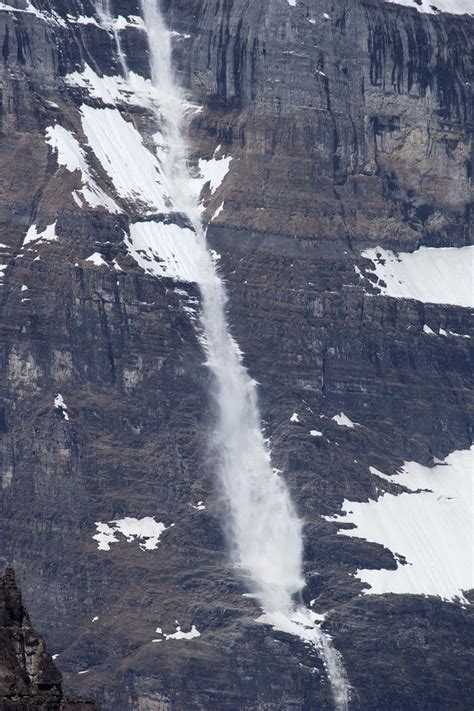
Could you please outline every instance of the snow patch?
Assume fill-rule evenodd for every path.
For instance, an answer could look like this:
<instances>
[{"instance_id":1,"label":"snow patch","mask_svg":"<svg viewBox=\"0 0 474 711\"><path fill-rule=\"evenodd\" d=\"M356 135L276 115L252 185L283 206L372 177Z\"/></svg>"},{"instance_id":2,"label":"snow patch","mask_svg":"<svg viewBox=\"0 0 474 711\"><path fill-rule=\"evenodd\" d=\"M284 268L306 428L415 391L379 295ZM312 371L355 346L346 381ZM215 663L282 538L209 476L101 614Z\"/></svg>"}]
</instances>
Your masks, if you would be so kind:
<instances>
[{"instance_id":1,"label":"snow patch","mask_svg":"<svg viewBox=\"0 0 474 711\"><path fill-rule=\"evenodd\" d=\"M166 640L189 640L201 636L201 633L197 629L194 623L191 628L188 632L183 632L177 620L176 622L176 632L169 634L163 633L161 628L159 627L156 628L156 633L160 634ZM153 642L158 642L162 641L162 639L153 639Z\"/></svg>"},{"instance_id":2,"label":"snow patch","mask_svg":"<svg viewBox=\"0 0 474 711\"><path fill-rule=\"evenodd\" d=\"M379 247L368 249L362 252L362 256L372 261L374 265L372 272L386 285L376 284L382 294L397 298L413 299L427 303L451 304L466 307L474 307L474 270L474 245L458 248L434 248L422 247L412 253L401 253L397 254Z\"/></svg>"},{"instance_id":3,"label":"snow patch","mask_svg":"<svg viewBox=\"0 0 474 711\"><path fill-rule=\"evenodd\" d=\"M360 426L359 423L354 422L347 416L342 412L337 414L331 418L337 425L349 428L353 428L356 426Z\"/></svg>"},{"instance_id":4,"label":"snow patch","mask_svg":"<svg viewBox=\"0 0 474 711\"><path fill-rule=\"evenodd\" d=\"M138 205L142 204L152 212L168 213L168 207L163 187L160 181L160 167L156 157L144 146L142 137L131 122L126 121L117 109L105 108L95 108L82 104L81 111L83 129L89 144L104 169L109 176L118 195Z\"/></svg>"},{"instance_id":5,"label":"snow patch","mask_svg":"<svg viewBox=\"0 0 474 711\"><path fill-rule=\"evenodd\" d=\"M157 222L139 222L130 224L130 235L124 237L129 253L143 270L155 276L166 277L185 282L192 282L199 281L200 270L205 269L207 264L202 264L202 248L198 246L196 234L191 228L183 228L173 223Z\"/></svg>"},{"instance_id":6,"label":"snow patch","mask_svg":"<svg viewBox=\"0 0 474 711\"><path fill-rule=\"evenodd\" d=\"M471 339L471 336L467 334L461 334L449 330L448 333L450 336L464 338Z\"/></svg>"},{"instance_id":7,"label":"snow patch","mask_svg":"<svg viewBox=\"0 0 474 711\"><path fill-rule=\"evenodd\" d=\"M219 207L216 210L212 216L210 222L212 222L223 212L224 208L224 200Z\"/></svg>"},{"instance_id":8,"label":"snow patch","mask_svg":"<svg viewBox=\"0 0 474 711\"><path fill-rule=\"evenodd\" d=\"M386 475L371 467L371 473L410 490L397 495L385 493L376 500L361 502L343 501L342 514L323 518L329 521L356 525L355 529L340 530L339 534L363 539L381 544L392 551L398 559L396 570L359 569L356 576L370 586L366 594L382 594L387 593L433 595L448 601L460 600L467 605L463 592L474 587L472 556L473 545L472 534L474 456L474 446L467 450L455 451L432 468L413 462L406 462L398 475ZM406 558L406 565L401 562L400 557Z\"/></svg>"},{"instance_id":9,"label":"snow patch","mask_svg":"<svg viewBox=\"0 0 474 711\"><path fill-rule=\"evenodd\" d=\"M107 523L96 522L97 533L92 538L98 542L98 549L106 551L110 550L110 545L119 541L116 535L120 534L124 536L129 543L137 539L142 550L156 550L161 534L169 528L163 523L155 521L154 517L145 517L141 519L126 517L125 518L111 521Z\"/></svg>"},{"instance_id":10,"label":"snow patch","mask_svg":"<svg viewBox=\"0 0 474 711\"><path fill-rule=\"evenodd\" d=\"M310 435L314 437L322 437L323 435L323 433L317 430L310 430Z\"/></svg>"},{"instance_id":11,"label":"snow patch","mask_svg":"<svg viewBox=\"0 0 474 711\"><path fill-rule=\"evenodd\" d=\"M96 266L108 266L107 262L104 259L100 253L96 252L95 252L85 259L85 261L93 263Z\"/></svg>"},{"instance_id":12,"label":"snow patch","mask_svg":"<svg viewBox=\"0 0 474 711\"><path fill-rule=\"evenodd\" d=\"M170 32L170 36L174 38L181 39L179 40L186 39L190 39L191 35L186 33L182 33L173 30L173 31Z\"/></svg>"},{"instance_id":13,"label":"snow patch","mask_svg":"<svg viewBox=\"0 0 474 711\"><path fill-rule=\"evenodd\" d=\"M66 421L70 420L68 412L68 409L63 397L60 393L58 393L54 400L54 408L60 411Z\"/></svg>"},{"instance_id":14,"label":"snow patch","mask_svg":"<svg viewBox=\"0 0 474 711\"><path fill-rule=\"evenodd\" d=\"M217 157L221 150L220 144L215 150L213 157L211 160L199 159L198 166L199 164L200 175L196 180L198 181L201 191L209 182L209 187L211 194L214 194L221 184L229 171L232 158L231 156L223 156L219 158Z\"/></svg>"},{"instance_id":15,"label":"snow patch","mask_svg":"<svg viewBox=\"0 0 474 711\"><path fill-rule=\"evenodd\" d=\"M92 175L83 150L79 143L72 133L59 125L46 128L46 141L57 155L58 165L63 166L70 172L80 171L82 184L81 190L73 192L73 199L79 207L83 207L83 200L92 207L104 206L110 213L120 213L120 209L112 199L97 185Z\"/></svg>"},{"instance_id":16,"label":"snow patch","mask_svg":"<svg viewBox=\"0 0 474 711\"><path fill-rule=\"evenodd\" d=\"M299 416L295 411L290 418L290 421L293 422L299 423L300 421Z\"/></svg>"},{"instance_id":17,"label":"snow patch","mask_svg":"<svg viewBox=\"0 0 474 711\"><path fill-rule=\"evenodd\" d=\"M35 224L31 225L28 230L26 235L23 241L22 248L23 248L28 244L32 242L41 243L39 242L53 241L58 239L55 230L57 222L55 222L52 224L47 226L43 232L38 232Z\"/></svg>"},{"instance_id":18,"label":"snow patch","mask_svg":"<svg viewBox=\"0 0 474 711\"><path fill-rule=\"evenodd\" d=\"M101 100L106 104L122 104L138 106L148 108L157 100L156 91L149 80L133 72L129 72L128 79L118 75L106 75L100 76L86 63L82 72L75 72L68 74L64 79L69 86L80 88L86 91L90 97Z\"/></svg>"},{"instance_id":19,"label":"snow patch","mask_svg":"<svg viewBox=\"0 0 474 711\"><path fill-rule=\"evenodd\" d=\"M474 6L472 0L384 0L387 2L417 9L420 13L428 13L433 14L440 13L465 14L474 15Z\"/></svg>"},{"instance_id":20,"label":"snow patch","mask_svg":"<svg viewBox=\"0 0 474 711\"><path fill-rule=\"evenodd\" d=\"M193 509L198 510L205 510L205 506L203 501L198 501L196 505L190 504Z\"/></svg>"},{"instance_id":21,"label":"snow patch","mask_svg":"<svg viewBox=\"0 0 474 711\"><path fill-rule=\"evenodd\" d=\"M67 17L68 21L73 24L80 24L85 25L92 24L99 27L100 25L94 17L84 16L78 16L76 17L68 13Z\"/></svg>"},{"instance_id":22,"label":"snow patch","mask_svg":"<svg viewBox=\"0 0 474 711\"><path fill-rule=\"evenodd\" d=\"M26 8L17 8L7 4L0 2L0 11L31 14L35 16L42 21L52 25L67 27L66 22L54 10L50 13L41 12L28 0L26 3Z\"/></svg>"}]
</instances>

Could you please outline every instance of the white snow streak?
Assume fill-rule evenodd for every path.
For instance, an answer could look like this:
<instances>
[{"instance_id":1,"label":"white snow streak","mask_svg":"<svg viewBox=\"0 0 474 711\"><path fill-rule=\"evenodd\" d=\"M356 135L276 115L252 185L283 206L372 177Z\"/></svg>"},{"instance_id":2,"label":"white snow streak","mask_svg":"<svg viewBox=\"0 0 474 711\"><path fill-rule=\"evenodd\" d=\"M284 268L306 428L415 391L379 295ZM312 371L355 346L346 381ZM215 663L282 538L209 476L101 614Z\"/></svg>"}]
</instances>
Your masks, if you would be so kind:
<instances>
[{"instance_id":1,"label":"white snow streak","mask_svg":"<svg viewBox=\"0 0 474 711\"><path fill-rule=\"evenodd\" d=\"M222 201L222 202L218 208L216 210L212 216L210 221L212 222L223 212L224 208L224 201Z\"/></svg>"}]
</instances>

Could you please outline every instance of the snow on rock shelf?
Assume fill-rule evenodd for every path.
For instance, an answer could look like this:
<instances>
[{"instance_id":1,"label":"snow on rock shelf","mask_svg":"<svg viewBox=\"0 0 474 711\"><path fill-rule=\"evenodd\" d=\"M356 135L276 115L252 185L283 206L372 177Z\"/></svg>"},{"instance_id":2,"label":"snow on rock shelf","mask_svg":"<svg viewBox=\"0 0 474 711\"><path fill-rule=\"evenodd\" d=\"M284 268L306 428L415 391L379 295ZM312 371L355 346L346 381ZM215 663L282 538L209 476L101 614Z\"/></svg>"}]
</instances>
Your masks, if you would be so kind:
<instances>
[{"instance_id":1,"label":"snow on rock shelf","mask_svg":"<svg viewBox=\"0 0 474 711\"><path fill-rule=\"evenodd\" d=\"M329 521L355 525L354 529L345 529L338 532L342 535L356 537L381 544L392 551L398 559L397 570L379 570L359 569L356 576L371 587L364 592L371 594L387 593L433 595L449 601L459 600L467 604L463 592L474 587L472 515L473 509L474 446L467 450L455 451L431 469L415 462L406 462L398 475L388 476L371 467L371 473L409 489L397 495L385 493L376 500L365 502L343 501L343 514L323 517ZM401 562L400 557L405 557L406 565Z\"/></svg>"},{"instance_id":2,"label":"snow on rock shelf","mask_svg":"<svg viewBox=\"0 0 474 711\"><path fill-rule=\"evenodd\" d=\"M169 528L160 522L156 522L154 517L145 517L141 519L126 517L122 519L109 521L108 523L96 522L97 533L92 538L97 541L99 550L108 551L111 544L119 542L119 538L116 537L117 533L123 535L129 543L137 539L142 550L152 550L156 549L160 538L163 532Z\"/></svg>"},{"instance_id":3,"label":"snow on rock shelf","mask_svg":"<svg viewBox=\"0 0 474 711\"><path fill-rule=\"evenodd\" d=\"M213 222L224 210L224 201L222 201L222 202L218 208L216 210L212 216L210 222Z\"/></svg>"},{"instance_id":4,"label":"snow on rock shelf","mask_svg":"<svg viewBox=\"0 0 474 711\"><path fill-rule=\"evenodd\" d=\"M372 261L374 265L373 272L382 283L375 284L383 294L391 297L413 299L427 303L447 304L465 307L474 307L474 245L458 248L421 248L412 253L394 253L379 247L368 249L362 252L362 256Z\"/></svg>"},{"instance_id":5,"label":"snow on rock shelf","mask_svg":"<svg viewBox=\"0 0 474 711\"><path fill-rule=\"evenodd\" d=\"M30 243L34 242L36 243L48 241L53 241L58 239L55 231L56 225L56 221L52 224L47 226L42 232L38 232L35 224L31 225L28 230L26 235L23 241L22 248L23 248Z\"/></svg>"},{"instance_id":6,"label":"snow on rock shelf","mask_svg":"<svg viewBox=\"0 0 474 711\"><path fill-rule=\"evenodd\" d=\"M196 179L200 185L201 190L208 182L211 194L214 194L221 184L229 171L232 158L231 156L224 156L218 157L222 147L218 145L214 152L213 158L209 160L199 159L199 168L201 175Z\"/></svg>"},{"instance_id":7,"label":"snow on rock shelf","mask_svg":"<svg viewBox=\"0 0 474 711\"><path fill-rule=\"evenodd\" d=\"M68 409L63 397L59 392L54 399L54 408L60 412L65 420L69 421Z\"/></svg>"},{"instance_id":8,"label":"snow on rock shelf","mask_svg":"<svg viewBox=\"0 0 474 711\"><path fill-rule=\"evenodd\" d=\"M201 637L201 633L197 629L194 623L191 628L188 632L183 632L180 625L176 619L176 632L168 634L162 632L162 629L159 627L156 628L156 632L162 637L151 640L154 642L160 642L164 640L190 640L197 637Z\"/></svg>"},{"instance_id":9,"label":"snow on rock shelf","mask_svg":"<svg viewBox=\"0 0 474 711\"><path fill-rule=\"evenodd\" d=\"M82 189L73 192L73 200L82 208L84 201L93 208L100 206L104 207L111 213L121 213L120 209L116 204L96 183L91 173L84 151L72 133L59 125L46 128L46 141L56 154L58 165L63 166L70 172L80 171L82 181Z\"/></svg>"},{"instance_id":10,"label":"snow on rock shelf","mask_svg":"<svg viewBox=\"0 0 474 711\"><path fill-rule=\"evenodd\" d=\"M434 14L438 12L456 14L467 14L474 15L474 4L473 0L385 0L385 2L389 2L393 4L401 5L416 9L420 12Z\"/></svg>"},{"instance_id":11,"label":"snow on rock shelf","mask_svg":"<svg viewBox=\"0 0 474 711\"><path fill-rule=\"evenodd\" d=\"M200 267L202 260L202 251L199 247L194 231L188 228L183 228L173 223L153 221L154 222L139 222L130 224L130 235L125 235L125 240L130 254L144 271L155 276L166 277L185 282L194 282L199 280L199 270L207 268L204 264Z\"/></svg>"},{"instance_id":12,"label":"snow on rock shelf","mask_svg":"<svg viewBox=\"0 0 474 711\"><path fill-rule=\"evenodd\" d=\"M160 177L160 168L157 158L145 147L142 137L131 122L125 120L117 109L107 108L94 108L84 104L81 108L82 126L90 146L111 180L118 195L138 204L143 203L152 212L168 213L168 207L164 189Z\"/></svg>"},{"instance_id":13,"label":"snow on rock shelf","mask_svg":"<svg viewBox=\"0 0 474 711\"><path fill-rule=\"evenodd\" d=\"M191 507L196 510L205 510L206 507L205 506L203 501L201 500L199 501L198 501L196 505L190 504Z\"/></svg>"},{"instance_id":14,"label":"snow on rock shelf","mask_svg":"<svg viewBox=\"0 0 474 711\"><path fill-rule=\"evenodd\" d=\"M150 107L157 97L150 80L132 72L130 72L127 80L118 75L105 75L101 77L86 63L82 72L76 72L66 75L65 80L69 86L85 90L91 98L98 99L107 104L126 104L145 107Z\"/></svg>"},{"instance_id":15,"label":"snow on rock shelf","mask_svg":"<svg viewBox=\"0 0 474 711\"><path fill-rule=\"evenodd\" d=\"M87 257L85 261L93 263L96 266L108 266L107 262L104 259L100 253L96 252L95 252L88 257Z\"/></svg>"},{"instance_id":16,"label":"snow on rock shelf","mask_svg":"<svg viewBox=\"0 0 474 711\"><path fill-rule=\"evenodd\" d=\"M337 414L331 418L337 425L349 428L353 428L360 425L354 422L347 416L342 412Z\"/></svg>"}]
</instances>

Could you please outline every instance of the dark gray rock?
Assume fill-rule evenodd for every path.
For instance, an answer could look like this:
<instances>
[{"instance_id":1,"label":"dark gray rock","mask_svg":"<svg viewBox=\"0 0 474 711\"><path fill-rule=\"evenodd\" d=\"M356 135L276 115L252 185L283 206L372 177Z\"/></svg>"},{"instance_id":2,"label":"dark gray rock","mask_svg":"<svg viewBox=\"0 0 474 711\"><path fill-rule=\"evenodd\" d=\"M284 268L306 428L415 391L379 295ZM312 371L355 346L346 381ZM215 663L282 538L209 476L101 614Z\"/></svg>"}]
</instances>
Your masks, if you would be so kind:
<instances>
[{"instance_id":1,"label":"dark gray rock","mask_svg":"<svg viewBox=\"0 0 474 711\"><path fill-rule=\"evenodd\" d=\"M407 459L426 463L472 444L472 339L426 337L422 325L473 335L470 310L383 297L367 282L363 289L354 267L364 268L361 249L375 245L410 251L421 245L465 245L471 238L472 64L473 18L429 15L374 0L299 1L294 9L284 0L249 3L243 0L174 0L164 3L170 25L177 33L174 56L181 80L203 109L191 126L192 160L211 156L219 142L233 158L232 169L218 193L209 196L208 218L224 200L226 209L209 225L208 238L219 254L229 293L229 319L250 371L259 382L262 414L275 465L282 470L305 523L306 600L317 598L316 609L331 610L325 624L344 657L353 690L353 709L467 711L471 704L469 608L414 596L360 596L364 586L352 575L359 567L395 567L394 555L381 546L341 536L321 515L337 513L344 498L365 501L376 492L369 465L391 474ZM1 261L7 265L0 293L0 443L2 486L0 493L0 557L15 566L27 604L56 658L69 690L94 697L102 709L330 709L332 705L323 664L311 650L283 633L272 633L254 622L260 613L229 563L222 528L222 508L205 445L213 420L202 348L183 306L195 306L196 288L146 276L126 254L122 235L135 215L131 210L117 218L100 210L80 211L70 199L78 176L57 169L43 138L46 127L56 122L82 134L76 109L84 97L64 84L64 76L87 63L108 75L120 71L111 36L98 27L68 22L67 14L94 16L93 5L79 0L35 1L42 13L57 12L63 22L47 22L31 13L0 12L0 108L0 242L7 245ZM128 516L154 516L168 526L156 550L144 551L122 537L105 552L97 549L96 524ZM32 222L42 226L57 221L58 240L18 258L23 238ZM144 32L129 27L122 36L132 69L149 74ZM184 642L153 642L158 625L165 633L175 632L177 619L186 631L195 623L202 637ZM122 273L84 261L95 250L120 263ZM329 418L342 410L363 426L352 431L337 427ZM154 129L152 118L140 110L129 112L145 134ZM115 14L138 14L137 2L113 2ZM69 421L53 403L59 391L67 402ZM327 438L307 438L307 430L323 423ZM105 190L111 187L97 162L93 165ZM295 409L303 416L301 426L288 421ZM191 508L204 499L205 511Z\"/></svg>"},{"instance_id":2,"label":"dark gray rock","mask_svg":"<svg viewBox=\"0 0 474 711\"><path fill-rule=\"evenodd\" d=\"M15 581L14 570L8 569L0 579L0 708L4 711L21 711L29 709L40 711L92 711L96 708L94 702L66 698L62 694L61 675L46 650L44 641L32 627L28 614L22 604L21 595Z\"/></svg>"}]
</instances>

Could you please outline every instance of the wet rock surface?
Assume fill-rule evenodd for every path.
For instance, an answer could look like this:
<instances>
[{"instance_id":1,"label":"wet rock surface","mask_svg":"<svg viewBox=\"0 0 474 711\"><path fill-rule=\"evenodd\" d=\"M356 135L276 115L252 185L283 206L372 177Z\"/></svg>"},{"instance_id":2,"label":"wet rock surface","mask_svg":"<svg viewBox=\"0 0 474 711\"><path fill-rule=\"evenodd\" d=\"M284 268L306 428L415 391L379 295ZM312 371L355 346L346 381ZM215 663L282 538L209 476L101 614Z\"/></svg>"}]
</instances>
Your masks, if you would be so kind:
<instances>
[{"instance_id":1,"label":"wet rock surface","mask_svg":"<svg viewBox=\"0 0 474 711\"><path fill-rule=\"evenodd\" d=\"M259 2L169 0L163 4L174 35L176 66L192 100L203 107L191 124L192 161L211 158L217 146L233 158L228 176L216 193L206 192L208 220L224 205L207 229L229 291L229 321L251 374L259 383L262 415L275 466L282 471L305 524L305 600L327 615L325 626L343 656L353 690L351 709L468 711L472 700L470 607L435 599L401 595L365 596L357 568L396 568L395 555L380 545L339 535L335 524L321 518L339 512L343 500L366 501L377 496L383 483L368 472L370 466L390 475L406 460L428 464L472 443L471 338L428 336L423 327L473 336L470 309L385 297L354 269L367 266L360 252L371 245L409 252L420 246L464 246L472 240L471 194L473 18L426 14L373 0L312 0L291 6L284 0ZM299 641L254 622L260 612L228 558L222 520L225 513L205 444L214 421L204 354L188 310L199 307L196 287L146 275L128 255L122 236L136 216L121 202L122 214L79 208L70 197L81 178L59 167L44 139L46 128L57 123L82 136L77 107L84 101L102 106L66 84L64 76L89 64L100 74L120 73L111 33L67 18L97 17L90 2L35 2L42 15L0 10L1 79L0 166L0 262L6 265L0 289L1 402L0 561L15 566L26 604L56 658L68 692L94 698L101 709L332 709L325 670L317 654ZM148 550L119 533L106 551L98 548L97 526L126 518L153 517L167 527L155 548ZM148 76L147 44L141 28L128 26L121 34L131 69ZM57 240L25 249L21 245L31 223L42 228L56 222ZM146 111L129 107L127 116L147 136L156 128ZM139 15L135 2L113 2L114 15ZM60 697L58 672L47 662L48 692ZM190 640L166 639L179 625L185 633L195 625L201 636ZM112 195L110 181L93 155L88 155L103 189ZM331 418L342 411L361 426L351 429L338 426ZM86 260L97 251L104 258L102 267ZM14 683L28 685L27 676L17 671ZM69 418L54 402L60 392Z\"/></svg>"}]
</instances>

